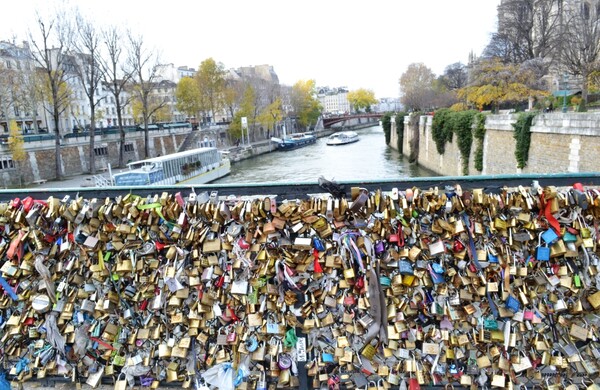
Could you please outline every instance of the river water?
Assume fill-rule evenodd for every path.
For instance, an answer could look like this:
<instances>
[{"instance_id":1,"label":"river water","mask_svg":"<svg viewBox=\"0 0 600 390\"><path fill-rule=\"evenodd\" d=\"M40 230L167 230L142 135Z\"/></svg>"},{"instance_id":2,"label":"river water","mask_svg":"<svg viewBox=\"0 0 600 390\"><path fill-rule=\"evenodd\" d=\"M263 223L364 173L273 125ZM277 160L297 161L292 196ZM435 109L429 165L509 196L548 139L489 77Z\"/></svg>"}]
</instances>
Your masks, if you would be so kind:
<instances>
[{"instance_id":1,"label":"river water","mask_svg":"<svg viewBox=\"0 0 600 390\"><path fill-rule=\"evenodd\" d=\"M359 142L338 146L326 146L326 137L318 139L316 143L303 148L289 151L276 151L231 164L231 174L214 182L215 184L236 183L263 183L316 182L321 175L329 180L346 181L403 179L411 177L418 177L435 176L432 172L408 163L408 160L397 151L386 145L383 129L378 125L372 127L356 130L360 138Z\"/></svg>"}]
</instances>

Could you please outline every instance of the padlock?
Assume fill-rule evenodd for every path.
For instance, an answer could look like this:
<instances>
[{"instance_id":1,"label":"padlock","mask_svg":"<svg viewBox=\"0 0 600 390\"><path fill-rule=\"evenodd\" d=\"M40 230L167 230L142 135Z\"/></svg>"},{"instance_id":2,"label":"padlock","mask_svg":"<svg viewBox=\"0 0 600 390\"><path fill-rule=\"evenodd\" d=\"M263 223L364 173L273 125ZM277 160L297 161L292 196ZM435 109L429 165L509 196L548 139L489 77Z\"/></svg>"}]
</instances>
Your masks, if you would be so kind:
<instances>
[{"instance_id":1,"label":"padlock","mask_svg":"<svg viewBox=\"0 0 600 390\"><path fill-rule=\"evenodd\" d=\"M549 261L550 259L551 250L548 246L542 246L541 240L542 240L543 233L540 233L538 243L538 245L536 249L536 260L541 261ZM546 244L547 245L547 241Z\"/></svg>"},{"instance_id":2,"label":"padlock","mask_svg":"<svg viewBox=\"0 0 600 390\"><path fill-rule=\"evenodd\" d=\"M552 228L548 228L545 232L541 233L541 237L547 245L549 245L553 243L559 238L558 236Z\"/></svg>"},{"instance_id":3,"label":"padlock","mask_svg":"<svg viewBox=\"0 0 600 390\"><path fill-rule=\"evenodd\" d=\"M491 383L492 387L505 388L506 382L506 380L505 375L501 374L503 375L494 374L492 378L492 382Z\"/></svg>"},{"instance_id":4,"label":"padlock","mask_svg":"<svg viewBox=\"0 0 600 390\"><path fill-rule=\"evenodd\" d=\"M226 340L227 344L232 344L236 342L237 340L237 335L235 329L231 328L230 329L227 334Z\"/></svg>"},{"instance_id":5,"label":"padlock","mask_svg":"<svg viewBox=\"0 0 600 390\"><path fill-rule=\"evenodd\" d=\"M256 386L256 390L267 390L267 385L265 372L263 371L262 370L260 378L257 382Z\"/></svg>"}]
</instances>

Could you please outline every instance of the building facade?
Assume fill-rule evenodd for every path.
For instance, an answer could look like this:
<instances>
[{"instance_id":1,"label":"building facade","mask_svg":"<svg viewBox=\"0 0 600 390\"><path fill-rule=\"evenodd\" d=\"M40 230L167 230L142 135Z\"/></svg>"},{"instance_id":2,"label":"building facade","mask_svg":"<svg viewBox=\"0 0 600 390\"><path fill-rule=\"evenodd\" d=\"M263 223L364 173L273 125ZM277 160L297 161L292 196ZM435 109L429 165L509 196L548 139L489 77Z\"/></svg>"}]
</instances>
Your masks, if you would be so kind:
<instances>
[{"instance_id":1,"label":"building facade","mask_svg":"<svg viewBox=\"0 0 600 390\"><path fill-rule=\"evenodd\" d=\"M327 87L322 87L317 89L317 97L323 109L323 115L338 115L346 113L350 113L351 109L350 104L347 98L348 92L348 88L346 87L331 88Z\"/></svg>"},{"instance_id":2,"label":"building facade","mask_svg":"<svg viewBox=\"0 0 600 390\"><path fill-rule=\"evenodd\" d=\"M0 41L0 133L7 134L9 130L9 123L14 120L21 131L25 134L37 132L47 128L44 112L40 108L40 100L37 88L37 77L36 70L28 43L24 42L20 45L5 41Z\"/></svg>"}]
</instances>

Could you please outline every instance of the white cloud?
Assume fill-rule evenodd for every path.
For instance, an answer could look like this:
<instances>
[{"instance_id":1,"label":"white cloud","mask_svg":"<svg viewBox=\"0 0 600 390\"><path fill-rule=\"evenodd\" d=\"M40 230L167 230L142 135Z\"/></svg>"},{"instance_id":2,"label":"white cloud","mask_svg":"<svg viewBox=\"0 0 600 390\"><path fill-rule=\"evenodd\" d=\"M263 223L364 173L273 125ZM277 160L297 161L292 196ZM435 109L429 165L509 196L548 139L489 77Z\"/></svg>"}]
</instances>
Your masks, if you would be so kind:
<instances>
[{"instance_id":1,"label":"white cloud","mask_svg":"<svg viewBox=\"0 0 600 390\"><path fill-rule=\"evenodd\" d=\"M144 36L147 43L161 50L163 61L195 67L204 59L211 57L229 67L264 64L273 65L282 83L291 84L301 79L315 79L318 85L342 86L373 89L377 97L398 96L398 80L411 62L423 62L437 74L442 73L446 66L458 61L465 62L471 49L479 55L495 28L497 0L394 0L365 0L287 1L276 0L162 1L142 1L106 0L101 2L95 1L71 1L70 5L78 6L83 13L91 16L98 26L118 24ZM9 2L3 5L3 17L0 26L0 39L11 39L15 34L18 42L23 39L27 30L35 28L35 9L45 14L59 1L31 1Z\"/></svg>"}]
</instances>

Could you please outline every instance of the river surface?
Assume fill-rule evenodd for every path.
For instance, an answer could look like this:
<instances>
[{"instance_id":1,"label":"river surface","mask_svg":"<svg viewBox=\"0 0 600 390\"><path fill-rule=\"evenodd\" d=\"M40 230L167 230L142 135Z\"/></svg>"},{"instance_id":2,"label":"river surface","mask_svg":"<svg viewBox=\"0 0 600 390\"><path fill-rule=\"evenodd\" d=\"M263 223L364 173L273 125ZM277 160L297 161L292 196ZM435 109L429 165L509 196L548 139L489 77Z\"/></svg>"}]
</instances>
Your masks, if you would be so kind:
<instances>
[{"instance_id":1,"label":"river surface","mask_svg":"<svg viewBox=\"0 0 600 390\"><path fill-rule=\"evenodd\" d=\"M360 140L355 143L338 146L326 146L326 137L319 138L315 144L291 151L276 151L231 164L231 174L214 182L215 184L236 183L261 183L316 182L321 175L329 180L346 181L403 179L401 178L435 176L432 172L408 163L407 159L398 152L385 144L385 135L380 125L357 130Z\"/></svg>"}]
</instances>

